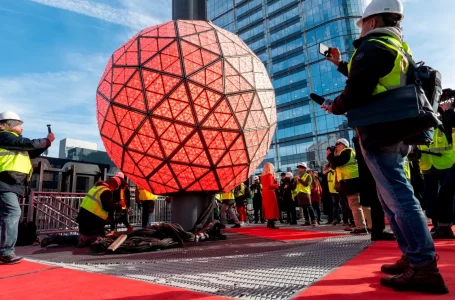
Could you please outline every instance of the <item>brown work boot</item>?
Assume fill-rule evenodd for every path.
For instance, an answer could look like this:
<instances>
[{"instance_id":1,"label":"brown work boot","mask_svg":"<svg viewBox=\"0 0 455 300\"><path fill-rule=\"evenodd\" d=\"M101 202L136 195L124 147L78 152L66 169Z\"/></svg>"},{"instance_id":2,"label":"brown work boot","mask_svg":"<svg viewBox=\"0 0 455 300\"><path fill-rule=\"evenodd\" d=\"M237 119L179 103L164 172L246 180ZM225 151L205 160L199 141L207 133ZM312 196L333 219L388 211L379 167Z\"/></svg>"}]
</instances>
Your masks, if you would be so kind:
<instances>
[{"instance_id":1,"label":"brown work boot","mask_svg":"<svg viewBox=\"0 0 455 300\"><path fill-rule=\"evenodd\" d=\"M381 270L382 272L386 274L397 275L403 273L406 269L410 268L410 263L409 258L403 255L396 263L392 264L386 264L382 265Z\"/></svg>"},{"instance_id":2,"label":"brown work boot","mask_svg":"<svg viewBox=\"0 0 455 300\"><path fill-rule=\"evenodd\" d=\"M397 291L414 291L435 294L447 294L449 291L437 267L437 261L436 257L433 261L425 265L415 268L407 268L402 274L393 276L387 275L381 278L381 285L392 288Z\"/></svg>"}]
</instances>

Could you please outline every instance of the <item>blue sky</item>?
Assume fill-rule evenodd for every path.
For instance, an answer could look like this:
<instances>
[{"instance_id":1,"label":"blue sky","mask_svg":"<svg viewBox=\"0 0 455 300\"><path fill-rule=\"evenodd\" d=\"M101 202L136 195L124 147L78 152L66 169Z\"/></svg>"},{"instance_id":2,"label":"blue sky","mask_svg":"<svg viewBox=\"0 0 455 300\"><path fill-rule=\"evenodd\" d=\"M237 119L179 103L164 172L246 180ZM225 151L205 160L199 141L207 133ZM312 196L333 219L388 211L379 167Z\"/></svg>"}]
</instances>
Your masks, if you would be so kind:
<instances>
[{"instance_id":1,"label":"blue sky","mask_svg":"<svg viewBox=\"0 0 455 300\"><path fill-rule=\"evenodd\" d=\"M171 0L0 0L0 35L3 43L0 49L0 111L11 110L18 112L24 120L24 136L35 138L46 136L46 124L51 123L57 139L72 138L95 142L103 149L95 117L95 96L96 88L109 56L130 37L140 29L166 21L171 18ZM406 18L403 25L405 38L412 48L416 60L422 60L441 71L443 76L443 86L455 88L455 32L452 27L455 14L455 0L408 0L404 2ZM59 143L54 143L50 150L51 156L57 156Z\"/></svg>"}]
</instances>

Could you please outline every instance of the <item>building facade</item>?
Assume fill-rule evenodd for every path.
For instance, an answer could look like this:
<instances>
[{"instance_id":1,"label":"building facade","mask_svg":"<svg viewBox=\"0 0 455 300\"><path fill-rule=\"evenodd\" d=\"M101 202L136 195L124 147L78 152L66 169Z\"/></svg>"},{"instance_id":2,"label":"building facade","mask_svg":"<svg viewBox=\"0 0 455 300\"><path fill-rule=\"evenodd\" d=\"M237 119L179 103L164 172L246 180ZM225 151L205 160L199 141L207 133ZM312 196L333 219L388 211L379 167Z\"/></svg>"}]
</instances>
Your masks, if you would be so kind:
<instances>
[{"instance_id":1,"label":"building facade","mask_svg":"<svg viewBox=\"0 0 455 300\"><path fill-rule=\"evenodd\" d=\"M59 150L59 158L64 159L68 158L68 152L70 149L79 148L90 150L94 150L94 151L98 150L98 147L96 143L78 140L66 138L61 140L60 139Z\"/></svg>"},{"instance_id":2,"label":"building facade","mask_svg":"<svg viewBox=\"0 0 455 300\"><path fill-rule=\"evenodd\" d=\"M215 24L239 35L265 64L275 88L278 120L277 129L269 152L257 172L260 172L264 163L272 162L279 171L294 170L298 162L307 162L311 168L320 168L326 160L326 148L334 144L338 138L352 139L353 131L348 128L345 117L329 115L308 98L311 92L332 99L344 89L346 78L336 70L335 66L324 59L318 50L319 43L339 48L345 60L349 59L354 49L352 43L360 35L360 30L355 24L371 0L207 0L207 17Z\"/></svg>"}]
</instances>

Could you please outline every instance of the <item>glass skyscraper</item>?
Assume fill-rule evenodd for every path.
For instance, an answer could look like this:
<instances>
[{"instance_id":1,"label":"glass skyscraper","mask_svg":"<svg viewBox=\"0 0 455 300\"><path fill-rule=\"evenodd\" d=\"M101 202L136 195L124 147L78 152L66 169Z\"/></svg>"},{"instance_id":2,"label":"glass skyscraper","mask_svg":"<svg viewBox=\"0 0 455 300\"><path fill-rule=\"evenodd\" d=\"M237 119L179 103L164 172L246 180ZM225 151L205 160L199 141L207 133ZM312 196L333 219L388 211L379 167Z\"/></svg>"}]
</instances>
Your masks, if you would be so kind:
<instances>
[{"instance_id":1,"label":"glass skyscraper","mask_svg":"<svg viewBox=\"0 0 455 300\"><path fill-rule=\"evenodd\" d=\"M310 100L309 93L315 93L332 99L342 91L345 85L346 78L336 70L336 67L319 54L318 44L323 43L329 46L338 47L342 53L344 61L349 59L354 49L352 43L359 35L360 31L355 24L371 0L207 0L207 17L215 24L239 35L264 63L273 82L276 95L278 122L276 133L269 152L260 168L266 162L272 162L278 170L295 169L297 162L307 162L311 168L319 168L326 160L326 146L334 145L336 140L342 137L350 140L353 134L344 117L329 115Z\"/></svg>"}]
</instances>

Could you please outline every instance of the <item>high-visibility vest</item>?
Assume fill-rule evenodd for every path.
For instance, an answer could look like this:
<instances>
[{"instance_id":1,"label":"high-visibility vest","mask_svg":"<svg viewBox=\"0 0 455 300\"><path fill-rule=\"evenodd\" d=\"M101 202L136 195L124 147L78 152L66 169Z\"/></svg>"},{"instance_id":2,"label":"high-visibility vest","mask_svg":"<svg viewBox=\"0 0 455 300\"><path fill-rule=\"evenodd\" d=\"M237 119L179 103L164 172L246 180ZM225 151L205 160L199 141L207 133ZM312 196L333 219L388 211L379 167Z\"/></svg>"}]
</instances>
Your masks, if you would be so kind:
<instances>
[{"instance_id":1,"label":"high-visibility vest","mask_svg":"<svg viewBox=\"0 0 455 300\"><path fill-rule=\"evenodd\" d=\"M99 186L95 186L90 189L84 198L82 202L80 207L85 209L88 211L104 220L107 220L108 216L108 211L104 210L102 206L101 199L100 197L102 193L106 191L110 191L110 189L105 186L101 185Z\"/></svg>"},{"instance_id":2,"label":"high-visibility vest","mask_svg":"<svg viewBox=\"0 0 455 300\"><path fill-rule=\"evenodd\" d=\"M412 54L410 49L408 45L404 42L400 42L399 40L389 36L380 36L382 37L372 38L367 41L374 41L380 43L389 48L397 52L397 56L395 60L394 67L390 73L380 79L378 84L372 94L375 95L386 91L405 86L406 84L406 74L409 68L409 63L404 53ZM350 73L352 62L358 50L355 50L347 66L348 70L348 73ZM391 45L383 40L387 40L390 42L396 46Z\"/></svg>"},{"instance_id":3,"label":"high-visibility vest","mask_svg":"<svg viewBox=\"0 0 455 300\"><path fill-rule=\"evenodd\" d=\"M235 200L234 190L231 191L222 193L220 193L218 198L220 201L227 200Z\"/></svg>"},{"instance_id":4,"label":"high-visibility vest","mask_svg":"<svg viewBox=\"0 0 455 300\"><path fill-rule=\"evenodd\" d=\"M262 184L261 183L257 184L259 185L260 192L259 192L262 196ZM255 189L251 189L252 197L253 199L255 194Z\"/></svg>"},{"instance_id":5,"label":"high-visibility vest","mask_svg":"<svg viewBox=\"0 0 455 300\"><path fill-rule=\"evenodd\" d=\"M0 172L11 171L27 174L30 174L32 167L31 161L29 155L27 151L8 150L6 149L0 148ZM6 131L18 137L19 135L13 132Z\"/></svg>"},{"instance_id":6,"label":"high-visibility vest","mask_svg":"<svg viewBox=\"0 0 455 300\"><path fill-rule=\"evenodd\" d=\"M409 180L411 180L411 176L410 163L407 157L406 157L404 161L404 170L406 174L406 178Z\"/></svg>"},{"instance_id":7,"label":"high-visibility vest","mask_svg":"<svg viewBox=\"0 0 455 300\"><path fill-rule=\"evenodd\" d=\"M139 194L139 200L142 201L146 201L157 200L158 198L159 197L150 192L142 188L138 187L137 187Z\"/></svg>"},{"instance_id":8,"label":"high-visibility vest","mask_svg":"<svg viewBox=\"0 0 455 300\"><path fill-rule=\"evenodd\" d=\"M441 157L429 154L422 153L422 156L420 160L420 167L422 171L430 170L432 166L439 170L443 170L451 168L455 162L455 153L452 145L448 143L447 139L443 131L438 128L435 129L433 139L434 143L429 146L421 145L417 146L420 150L427 151L434 153L441 153L442 155Z\"/></svg>"},{"instance_id":9,"label":"high-visibility vest","mask_svg":"<svg viewBox=\"0 0 455 300\"><path fill-rule=\"evenodd\" d=\"M336 171L337 179L340 180L345 180L357 178L359 177L358 166L357 162L355 158L355 151L351 148L344 148L340 153L340 154L345 151L347 150L351 150L350 160L346 164L342 165L344 166L336 167Z\"/></svg>"},{"instance_id":10,"label":"high-visibility vest","mask_svg":"<svg viewBox=\"0 0 455 300\"><path fill-rule=\"evenodd\" d=\"M297 181L296 189L295 190L296 194L299 194L297 193L302 192L309 195L311 194L311 188L312 178L310 174L306 173L302 174L304 175L298 176L304 181L306 181L309 175L310 179L309 184L308 186L304 186L300 181Z\"/></svg>"},{"instance_id":11,"label":"high-visibility vest","mask_svg":"<svg viewBox=\"0 0 455 300\"><path fill-rule=\"evenodd\" d=\"M329 191L331 194L335 194L339 193L335 190L335 171L331 170L328 172L327 173L327 178Z\"/></svg>"},{"instance_id":12,"label":"high-visibility vest","mask_svg":"<svg viewBox=\"0 0 455 300\"><path fill-rule=\"evenodd\" d=\"M235 192L234 195L237 199L238 198L244 195L245 195L245 186L243 182L240 186L240 188L238 190L234 189Z\"/></svg>"}]
</instances>

